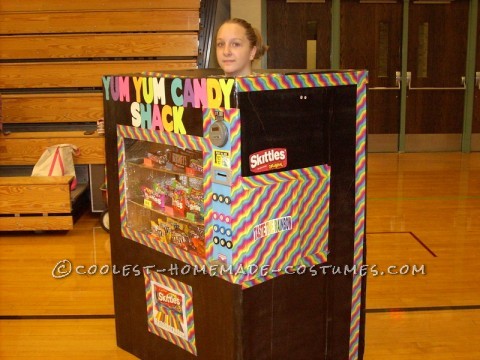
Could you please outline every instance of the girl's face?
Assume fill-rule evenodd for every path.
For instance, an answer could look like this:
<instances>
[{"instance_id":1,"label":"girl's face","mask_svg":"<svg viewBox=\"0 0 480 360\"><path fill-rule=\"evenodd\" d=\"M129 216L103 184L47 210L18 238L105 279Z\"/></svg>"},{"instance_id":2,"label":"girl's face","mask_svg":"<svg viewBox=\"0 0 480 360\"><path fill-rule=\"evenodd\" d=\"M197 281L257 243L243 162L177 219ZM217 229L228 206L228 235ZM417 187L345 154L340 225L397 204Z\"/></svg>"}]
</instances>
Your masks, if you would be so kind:
<instances>
[{"instance_id":1,"label":"girl's face","mask_svg":"<svg viewBox=\"0 0 480 360\"><path fill-rule=\"evenodd\" d=\"M256 51L256 47L252 47L246 36L246 31L241 25L234 23L224 23L217 32L216 47L217 61L225 73L226 76L240 76L249 75L251 72L251 63L254 58Z\"/></svg>"}]
</instances>

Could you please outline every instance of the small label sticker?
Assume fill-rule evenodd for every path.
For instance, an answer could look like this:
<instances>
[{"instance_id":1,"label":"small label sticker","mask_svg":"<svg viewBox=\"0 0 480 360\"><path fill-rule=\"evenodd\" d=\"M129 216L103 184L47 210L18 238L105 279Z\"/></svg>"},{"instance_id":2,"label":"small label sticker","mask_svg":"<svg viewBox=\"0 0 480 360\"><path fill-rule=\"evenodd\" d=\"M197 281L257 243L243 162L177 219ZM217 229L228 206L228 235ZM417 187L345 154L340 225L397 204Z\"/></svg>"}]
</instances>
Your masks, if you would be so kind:
<instances>
[{"instance_id":1,"label":"small label sticker","mask_svg":"<svg viewBox=\"0 0 480 360\"><path fill-rule=\"evenodd\" d=\"M144 207L149 208L147 209L151 209L153 208L152 203L152 201L147 199L144 199Z\"/></svg>"},{"instance_id":2,"label":"small label sticker","mask_svg":"<svg viewBox=\"0 0 480 360\"><path fill-rule=\"evenodd\" d=\"M230 169L230 153L229 151L225 151L215 150L214 153L214 166L224 168Z\"/></svg>"},{"instance_id":3,"label":"small label sticker","mask_svg":"<svg viewBox=\"0 0 480 360\"><path fill-rule=\"evenodd\" d=\"M257 173L266 172L272 170L282 169L287 167L287 148L272 148L270 149L263 150L250 155L249 158L250 171Z\"/></svg>"},{"instance_id":4,"label":"small label sticker","mask_svg":"<svg viewBox=\"0 0 480 360\"><path fill-rule=\"evenodd\" d=\"M254 227L254 238L255 240L272 235L282 232L292 230L293 226L293 222L291 216L287 216L285 217L273 219L263 223L259 224Z\"/></svg>"}]
</instances>

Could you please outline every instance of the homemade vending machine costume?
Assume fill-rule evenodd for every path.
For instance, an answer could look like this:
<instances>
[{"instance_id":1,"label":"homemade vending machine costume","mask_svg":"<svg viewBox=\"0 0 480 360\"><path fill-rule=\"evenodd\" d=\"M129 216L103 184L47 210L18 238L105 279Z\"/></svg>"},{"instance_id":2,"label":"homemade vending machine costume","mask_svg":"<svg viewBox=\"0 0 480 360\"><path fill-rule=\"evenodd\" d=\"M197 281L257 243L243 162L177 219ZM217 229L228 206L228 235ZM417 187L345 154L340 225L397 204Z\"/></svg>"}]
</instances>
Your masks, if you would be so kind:
<instances>
[{"instance_id":1,"label":"homemade vending machine costume","mask_svg":"<svg viewBox=\"0 0 480 360\"><path fill-rule=\"evenodd\" d=\"M140 358L228 360L253 359L357 359L363 357L364 307L366 93L367 75L365 71L297 72L274 71L249 77L230 78L198 70L175 72L103 76L110 222L117 344Z\"/></svg>"}]
</instances>

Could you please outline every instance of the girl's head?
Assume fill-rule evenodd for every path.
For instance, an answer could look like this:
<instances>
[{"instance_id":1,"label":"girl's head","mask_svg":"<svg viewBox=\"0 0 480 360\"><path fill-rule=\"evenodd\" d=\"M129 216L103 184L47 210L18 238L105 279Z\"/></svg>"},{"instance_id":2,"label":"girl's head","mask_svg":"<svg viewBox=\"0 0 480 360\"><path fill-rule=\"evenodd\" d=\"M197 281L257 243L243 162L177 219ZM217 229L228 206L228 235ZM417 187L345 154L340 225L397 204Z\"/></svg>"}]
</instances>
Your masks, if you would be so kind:
<instances>
[{"instance_id":1,"label":"girl's head","mask_svg":"<svg viewBox=\"0 0 480 360\"><path fill-rule=\"evenodd\" d=\"M262 44L262 38L259 32L251 26L251 24L242 19L235 18L226 21L220 27L217 32L216 43L216 48L217 60L220 66L224 71L226 76L244 76L251 74L251 67L253 59L259 59L267 51L268 47Z\"/></svg>"}]
</instances>

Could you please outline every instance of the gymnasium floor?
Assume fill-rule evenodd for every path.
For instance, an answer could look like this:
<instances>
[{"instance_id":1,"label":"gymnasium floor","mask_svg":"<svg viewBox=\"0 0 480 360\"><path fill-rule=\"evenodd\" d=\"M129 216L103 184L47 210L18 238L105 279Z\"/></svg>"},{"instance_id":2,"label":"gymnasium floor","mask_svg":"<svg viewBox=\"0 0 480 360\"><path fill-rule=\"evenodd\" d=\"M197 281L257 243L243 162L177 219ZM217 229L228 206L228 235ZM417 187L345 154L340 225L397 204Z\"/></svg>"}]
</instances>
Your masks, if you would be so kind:
<instances>
[{"instance_id":1,"label":"gymnasium floor","mask_svg":"<svg viewBox=\"0 0 480 360\"><path fill-rule=\"evenodd\" d=\"M432 153L428 154L368 154L367 208L367 263L371 270L367 277L366 350L364 360L425 360L480 359L480 239L480 153ZM111 276L106 270L110 263L108 234L101 229L97 215L86 213L76 224L74 230L67 233L3 233L0 240L0 359L135 359L131 355L116 347ZM54 267L69 264L86 273L91 265L98 264L97 273L93 275L72 275L57 279Z\"/></svg>"}]
</instances>

